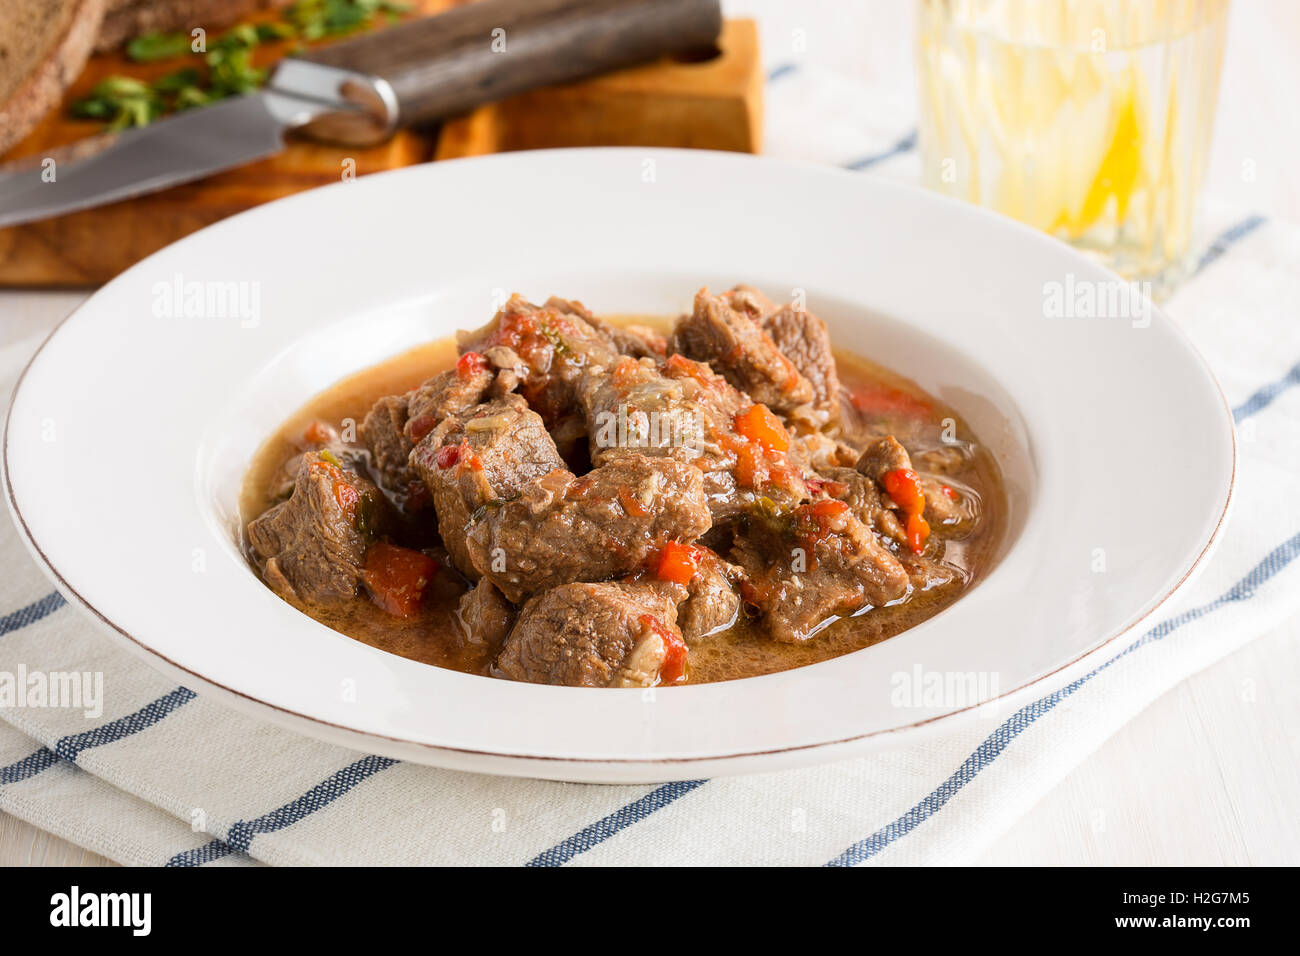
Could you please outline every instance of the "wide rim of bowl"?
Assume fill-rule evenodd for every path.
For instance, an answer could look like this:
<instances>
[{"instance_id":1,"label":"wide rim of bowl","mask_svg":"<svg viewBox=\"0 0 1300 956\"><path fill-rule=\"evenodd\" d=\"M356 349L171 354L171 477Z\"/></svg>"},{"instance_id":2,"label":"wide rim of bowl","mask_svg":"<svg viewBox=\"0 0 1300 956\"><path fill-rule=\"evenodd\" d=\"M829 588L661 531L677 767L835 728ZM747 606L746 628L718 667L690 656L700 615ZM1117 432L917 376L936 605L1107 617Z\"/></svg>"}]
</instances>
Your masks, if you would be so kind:
<instances>
[{"instance_id":1,"label":"wide rim of bowl","mask_svg":"<svg viewBox=\"0 0 1300 956\"><path fill-rule=\"evenodd\" d=\"M161 668L232 701L243 701L288 718L300 729L312 725L340 733L355 745L369 746L382 741L436 753L455 753L531 763L657 765L672 765L736 761L746 758L832 748L870 738L883 737L958 717L986 704L1013 699L1108 646L1146 620L1200 569L1218 541L1232 500L1235 485L1237 449L1230 408L1213 373L1182 330L1158 309L1153 309L1156 321L1164 323L1213 385L1225 415L1231 454L1229 477L1210 532L1179 577L1132 617L1085 649L1047 671L983 701L894 726L795 745L683 756L553 755L437 744L360 729L277 704L214 680L166 656L87 599L41 547L18 500L11 477L11 429L14 410L28 376L60 333L95 309L100 290L58 323L28 360L16 382L6 414L3 442L3 473L7 502L30 551L65 595L135 651ZM1054 246L1074 257L1074 251L1024 225L981 208L960 204L912 186L872 181L869 188L911 196L918 201L950 207L956 215L970 216L1018 232L1032 242ZM270 215L292 203L321 201L320 194L333 190L356 187L335 185L291 196L226 219L149 256L103 288L108 288L164 256L175 255L190 241L219 229L235 229L255 216ZM608 154L714 156L704 151L600 148L537 151L533 154L584 156ZM758 162L823 175L854 176L811 163L717 154L744 163ZM520 153L442 162L436 166L519 162ZM417 166L366 179L427 174L429 166ZM1083 268L1087 262L1080 257L1076 264Z\"/></svg>"}]
</instances>

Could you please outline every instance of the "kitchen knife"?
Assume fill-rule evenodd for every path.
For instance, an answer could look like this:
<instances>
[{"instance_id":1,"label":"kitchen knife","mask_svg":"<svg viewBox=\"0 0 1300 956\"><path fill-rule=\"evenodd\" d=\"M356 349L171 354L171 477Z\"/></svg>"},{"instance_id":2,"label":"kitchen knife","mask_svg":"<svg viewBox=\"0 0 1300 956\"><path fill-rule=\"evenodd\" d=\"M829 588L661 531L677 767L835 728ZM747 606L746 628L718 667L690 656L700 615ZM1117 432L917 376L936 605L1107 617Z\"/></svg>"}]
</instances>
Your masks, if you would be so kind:
<instances>
[{"instance_id":1,"label":"kitchen knife","mask_svg":"<svg viewBox=\"0 0 1300 956\"><path fill-rule=\"evenodd\" d=\"M280 152L289 130L343 145L369 146L384 141L397 127L432 123L518 92L581 78L672 53L710 48L721 30L720 0L482 0L439 15L383 29L282 61L260 91L167 117L145 127L98 135L0 167L0 227L51 217L161 189Z\"/></svg>"}]
</instances>

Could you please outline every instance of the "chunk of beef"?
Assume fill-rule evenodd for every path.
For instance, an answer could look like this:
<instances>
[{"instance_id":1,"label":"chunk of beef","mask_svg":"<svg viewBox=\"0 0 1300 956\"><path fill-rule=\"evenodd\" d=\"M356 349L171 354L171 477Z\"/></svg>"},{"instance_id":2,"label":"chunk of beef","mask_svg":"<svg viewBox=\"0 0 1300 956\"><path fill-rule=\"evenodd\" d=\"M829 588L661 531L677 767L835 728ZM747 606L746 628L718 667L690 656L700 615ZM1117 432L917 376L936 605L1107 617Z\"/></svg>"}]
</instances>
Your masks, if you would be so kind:
<instances>
[{"instance_id":1,"label":"chunk of beef","mask_svg":"<svg viewBox=\"0 0 1300 956\"><path fill-rule=\"evenodd\" d=\"M652 327L639 324L630 324L619 328L627 335L636 337L643 343L644 355L658 359L663 359L667 353L667 339L661 332Z\"/></svg>"},{"instance_id":2,"label":"chunk of beef","mask_svg":"<svg viewBox=\"0 0 1300 956\"><path fill-rule=\"evenodd\" d=\"M693 313L678 319L668 343L668 354L677 354L708 363L738 389L777 412L786 413L816 398L813 386L778 348L772 339L751 316L733 309L721 298L701 290L696 296Z\"/></svg>"},{"instance_id":3,"label":"chunk of beef","mask_svg":"<svg viewBox=\"0 0 1300 956\"><path fill-rule=\"evenodd\" d=\"M946 444L936 448L927 449L912 456L918 470L937 475L948 475L957 473L968 466L971 455L970 448L965 442L953 444Z\"/></svg>"},{"instance_id":4,"label":"chunk of beef","mask_svg":"<svg viewBox=\"0 0 1300 956\"><path fill-rule=\"evenodd\" d=\"M404 434L413 443L418 442L448 416L465 411L483 402L495 380L495 371L476 353L467 361L464 355L456 367L443 372L421 385L408 396Z\"/></svg>"},{"instance_id":5,"label":"chunk of beef","mask_svg":"<svg viewBox=\"0 0 1300 956\"><path fill-rule=\"evenodd\" d=\"M526 380L528 373L528 366L514 350L504 345L490 346L482 353L483 357L495 371L496 377L487 394L491 397L499 397L514 391Z\"/></svg>"},{"instance_id":6,"label":"chunk of beef","mask_svg":"<svg viewBox=\"0 0 1300 956\"><path fill-rule=\"evenodd\" d=\"M759 323L777 311L777 307L773 301L761 292L753 287L741 284L736 286L722 294L721 298L734 310L742 312Z\"/></svg>"},{"instance_id":7,"label":"chunk of beef","mask_svg":"<svg viewBox=\"0 0 1300 956\"><path fill-rule=\"evenodd\" d=\"M543 308L552 310L579 317L590 324L595 315L583 305L580 301L567 299L557 296L551 296L543 303Z\"/></svg>"},{"instance_id":8,"label":"chunk of beef","mask_svg":"<svg viewBox=\"0 0 1300 956\"><path fill-rule=\"evenodd\" d=\"M886 473L896 470L913 468L908 451L891 435L887 435L874 441L865 448L856 464L856 470L876 481L880 481Z\"/></svg>"},{"instance_id":9,"label":"chunk of beef","mask_svg":"<svg viewBox=\"0 0 1300 956\"><path fill-rule=\"evenodd\" d=\"M802 477L807 466L796 447L783 451L752 442L737 433L736 420L752 403L707 365L674 354L660 367L653 362L622 357L604 374L589 374L579 384L578 398L588 427L592 463L599 465L630 455L665 457L693 465L703 473L704 488L715 523L729 521L747 512L763 497L791 506L807 496Z\"/></svg>"},{"instance_id":10,"label":"chunk of beef","mask_svg":"<svg viewBox=\"0 0 1300 956\"><path fill-rule=\"evenodd\" d=\"M295 488L300 467L304 459L324 451L334 456L344 468L360 474L368 463L366 449L344 443L336 427L316 419L307 427L302 435L295 438L294 443L301 451L287 458L268 481L268 491L273 499L287 499Z\"/></svg>"},{"instance_id":11,"label":"chunk of beef","mask_svg":"<svg viewBox=\"0 0 1300 956\"><path fill-rule=\"evenodd\" d=\"M666 350L666 339L645 326L619 327L597 317L593 317L589 321L608 341L612 349L620 354L638 358L662 358Z\"/></svg>"},{"instance_id":12,"label":"chunk of beef","mask_svg":"<svg viewBox=\"0 0 1300 956\"><path fill-rule=\"evenodd\" d=\"M887 506L878 483L855 469L842 467L833 467L821 470L822 481L815 485L817 491L830 498L844 501L856 517L875 533L901 545L907 544L904 527L897 514Z\"/></svg>"},{"instance_id":13,"label":"chunk of beef","mask_svg":"<svg viewBox=\"0 0 1300 956\"><path fill-rule=\"evenodd\" d=\"M567 583L541 593L525 604L495 666L500 675L509 679L545 684L594 687L648 687L660 682L663 669L680 667L686 648L676 624L676 610L673 599L650 582Z\"/></svg>"},{"instance_id":14,"label":"chunk of beef","mask_svg":"<svg viewBox=\"0 0 1300 956\"><path fill-rule=\"evenodd\" d=\"M750 578L743 588L744 597L763 612L766 629L773 639L786 643L806 640L834 619L886 604L907 594L910 579L899 561L841 501L822 500L799 507L792 515L751 522L747 533L739 536L732 554Z\"/></svg>"},{"instance_id":15,"label":"chunk of beef","mask_svg":"<svg viewBox=\"0 0 1300 956\"><path fill-rule=\"evenodd\" d=\"M806 459L810 467L819 473L828 468L845 467L853 467L859 456L859 452L849 444L825 432L818 430L805 430L796 428L791 430L791 442L802 458Z\"/></svg>"},{"instance_id":16,"label":"chunk of beef","mask_svg":"<svg viewBox=\"0 0 1300 956\"><path fill-rule=\"evenodd\" d=\"M628 456L597 468L580 477L560 470L525 485L519 498L487 512L468 533L468 555L476 570L495 584L512 601L520 601L530 594L564 582L604 580L638 570L669 539L692 541L710 528L711 520L699 470L668 458Z\"/></svg>"},{"instance_id":17,"label":"chunk of beef","mask_svg":"<svg viewBox=\"0 0 1300 956\"><path fill-rule=\"evenodd\" d=\"M912 470L912 462L906 449L890 434L873 442L865 448L856 466L857 471L870 479L879 491L880 510L873 525L878 532L887 536L902 546L908 543L906 511L889 496L883 480L891 471ZM925 501L923 515L928 523L931 516L944 512L945 516L937 519L940 527L947 523L947 505L951 502L947 498L942 502L931 502L930 492L939 492L942 483L935 482L932 488L927 488L925 480L921 478L921 488ZM923 541L931 541L928 534L935 529L931 523Z\"/></svg>"},{"instance_id":18,"label":"chunk of beef","mask_svg":"<svg viewBox=\"0 0 1300 956\"><path fill-rule=\"evenodd\" d=\"M763 319L762 327L777 347L811 385L814 393L808 416L818 426L834 425L838 420L840 411L840 383L827 327L821 319L805 309L798 309L791 303Z\"/></svg>"},{"instance_id":19,"label":"chunk of beef","mask_svg":"<svg viewBox=\"0 0 1300 956\"><path fill-rule=\"evenodd\" d=\"M914 593L926 592L959 585L964 585L968 579L967 572L956 566L928 555L915 555L904 549L898 555L900 561L907 573Z\"/></svg>"},{"instance_id":20,"label":"chunk of beef","mask_svg":"<svg viewBox=\"0 0 1300 956\"><path fill-rule=\"evenodd\" d=\"M492 583L486 580L480 580L477 585L464 594L458 607L457 616L466 640L470 643L498 649L502 646L514 623L516 616L516 609Z\"/></svg>"},{"instance_id":21,"label":"chunk of beef","mask_svg":"<svg viewBox=\"0 0 1300 956\"><path fill-rule=\"evenodd\" d=\"M608 367L618 355L603 335L589 324L581 313L550 306L538 306L517 295L511 297L487 325L475 331L457 333L460 351L484 353L497 345L509 348L521 359L526 369L518 390L551 428L575 410L574 390L576 382L592 367Z\"/></svg>"},{"instance_id":22,"label":"chunk of beef","mask_svg":"<svg viewBox=\"0 0 1300 956\"><path fill-rule=\"evenodd\" d=\"M976 492L967 486L952 479L942 480L933 476L921 474L920 479L926 501L924 516L933 532L949 537L960 537L970 533L978 523L980 512L980 499Z\"/></svg>"},{"instance_id":23,"label":"chunk of beef","mask_svg":"<svg viewBox=\"0 0 1300 956\"><path fill-rule=\"evenodd\" d=\"M696 640L732 626L738 617L741 605L741 599L735 585L744 579L744 572L739 567L729 564L712 551L705 549L694 576L687 586L688 596L678 607L678 624L688 646Z\"/></svg>"},{"instance_id":24,"label":"chunk of beef","mask_svg":"<svg viewBox=\"0 0 1300 956\"><path fill-rule=\"evenodd\" d=\"M660 356L664 353L662 348L655 350L647 338L630 330L612 324L590 312L582 303L553 296L546 301L545 307L581 318L597 332L611 350L619 354L628 355L638 358Z\"/></svg>"},{"instance_id":25,"label":"chunk of beef","mask_svg":"<svg viewBox=\"0 0 1300 956\"><path fill-rule=\"evenodd\" d=\"M519 496L525 484L564 465L540 418L520 396L513 394L449 415L415 446L410 457L411 465L430 490L438 520L439 533L458 570L472 580L479 578L465 546L472 515L480 508Z\"/></svg>"},{"instance_id":26,"label":"chunk of beef","mask_svg":"<svg viewBox=\"0 0 1300 956\"><path fill-rule=\"evenodd\" d=\"M375 509L380 506L377 489L368 481L315 453L302 456L293 492L288 500L278 503L250 523L247 530L250 543L263 564L264 578L277 593L309 604L328 605L344 601L356 595L367 546L372 537Z\"/></svg>"},{"instance_id":27,"label":"chunk of beef","mask_svg":"<svg viewBox=\"0 0 1300 956\"><path fill-rule=\"evenodd\" d=\"M405 510L418 511L428 500L427 490L409 465L409 457L414 445L405 432L409 395L394 395L379 399L358 426L358 437L370 451L372 476L398 506Z\"/></svg>"}]
</instances>

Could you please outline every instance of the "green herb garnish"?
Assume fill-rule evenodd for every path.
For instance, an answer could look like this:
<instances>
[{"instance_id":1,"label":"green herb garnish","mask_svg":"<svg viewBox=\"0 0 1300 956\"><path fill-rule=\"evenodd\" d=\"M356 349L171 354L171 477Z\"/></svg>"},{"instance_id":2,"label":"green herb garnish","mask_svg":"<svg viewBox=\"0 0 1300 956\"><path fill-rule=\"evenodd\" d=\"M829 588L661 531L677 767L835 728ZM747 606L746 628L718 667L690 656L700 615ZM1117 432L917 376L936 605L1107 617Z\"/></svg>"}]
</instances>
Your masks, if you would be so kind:
<instances>
[{"instance_id":1,"label":"green herb garnish","mask_svg":"<svg viewBox=\"0 0 1300 956\"><path fill-rule=\"evenodd\" d=\"M76 117L103 120L112 129L146 125L162 114L165 105L162 99L151 85L129 77L113 76L100 81L93 87L90 95L72 104L71 112Z\"/></svg>"},{"instance_id":2,"label":"green herb garnish","mask_svg":"<svg viewBox=\"0 0 1300 956\"><path fill-rule=\"evenodd\" d=\"M381 15L391 21L409 9L409 5L391 0L298 0L286 9L280 21L237 24L207 44L206 51L193 51L191 35L183 33L150 33L135 38L126 45L126 55L135 62L146 63L187 56L197 63L175 71L151 83L125 76L110 76L96 85L89 95L70 104L69 113L76 118L98 120L115 130L147 125L159 117L253 91L265 83L269 71L253 64L253 51L263 43L291 40L310 41L370 28ZM290 53L302 52L302 44L296 41Z\"/></svg>"},{"instance_id":3,"label":"green herb garnish","mask_svg":"<svg viewBox=\"0 0 1300 956\"><path fill-rule=\"evenodd\" d=\"M136 62L152 62L184 55L192 51L191 36L185 33L161 33L155 32L136 37L127 44L126 51L127 57Z\"/></svg>"},{"instance_id":4,"label":"green herb garnish","mask_svg":"<svg viewBox=\"0 0 1300 956\"><path fill-rule=\"evenodd\" d=\"M407 4L382 0L298 0L286 10L285 20L294 26L300 36L307 41L349 33L369 26L377 16L384 15L390 20L410 9Z\"/></svg>"}]
</instances>

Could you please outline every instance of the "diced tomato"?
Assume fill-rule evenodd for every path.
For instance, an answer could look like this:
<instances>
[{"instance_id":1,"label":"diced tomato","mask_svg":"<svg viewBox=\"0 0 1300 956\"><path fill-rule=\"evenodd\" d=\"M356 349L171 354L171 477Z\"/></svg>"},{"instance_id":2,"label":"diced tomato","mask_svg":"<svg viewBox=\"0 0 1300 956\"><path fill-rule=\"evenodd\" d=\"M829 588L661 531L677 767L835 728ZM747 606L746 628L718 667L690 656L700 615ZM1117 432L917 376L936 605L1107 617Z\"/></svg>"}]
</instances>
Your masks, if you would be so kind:
<instances>
[{"instance_id":1,"label":"diced tomato","mask_svg":"<svg viewBox=\"0 0 1300 956\"><path fill-rule=\"evenodd\" d=\"M311 471L325 474L334 481L340 481L343 477L341 469L336 465L326 459L319 457L315 457L310 459L309 467Z\"/></svg>"},{"instance_id":2,"label":"diced tomato","mask_svg":"<svg viewBox=\"0 0 1300 956\"><path fill-rule=\"evenodd\" d=\"M442 469L449 468L457 464L460 459L461 453L461 445L447 445L440 448L435 456L435 462L438 467Z\"/></svg>"},{"instance_id":3,"label":"diced tomato","mask_svg":"<svg viewBox=\"0 0 1300 956\"><path fill-rule=\"evenodd\" d=\"M847 503L834 499L823 499L802 507L807 513L819 518L830 518L841 515L849 510Z\"/></svg>"},{"instance_id":4,"label":"diced tomato","mask_svg":"<svg viewBox=\"0 0 1300 956\"><path fill-rule=\"evenodd\" d=\"M794 512L795 533L801 544L808 552L808 569L813 570L817 564L812 553L818 543L830 536L837 519L849 512L849 507L845 502L834 499L823 499L797 507Z\"/></svg>"},{"instance_id":5,"label":"diced tomato","mask_svg":"<svg viewBox=\"0 0 1300 956\"><path fill-rule=\"evenodd\" d=\"M341 509L351 521L356 518L356 511L360 498L360 493L356 487L344 481L336 481L333 487L335 498Z\"/></svg>"},{"instance_id":6,"label":"diced tomato","mask_svg":"<svg viewBox=\"0 0 1300 956\"><path fill-rule=\"evenodd\" d=\"M864 413L886 415L900 415L910 417L925 417L933 415L935 410L930 403L898 388L880 383L864 383L852 389L850 393L850 399L855 408Z\"/></svg>"},{"instance_id":7,"label":"diced tomato","mask_svg":"<svg viewBox=\"0 0 1300 956\"><path fill-rule=\"evenodd\" d=\"M767 452L787 452L790 445L789 436L779 419L764 404L753 404L735 416L735 429L738 434L760 445Z\"/></svg>"},{"instance_id":8,"label":"diced tomato","mask_svg":"<svg viewBox=\"0 0 1300 956\"><path fill-rule=\"evenodd\" d=\"M641 367L637 361L630 357L623 357L617 361L612 370L612 380L616 388L626 389L635 384L641 373Z\"/></svg>"},{"instance_id":9,"label":"diced tomato","mask_svg":"<svg viewBox=\"0 0 1300 956\"><path fill-rule=\"evenodd\" d=\"M660 669L660 682L664 684L678 683L685 680L688 649L680 634L667 627L657 618L646 613L638 618L642 626L653 630L662 640L666 653Z\"/></svg>"},{"instance_id":10,"label":"diced tomato","mask_svg":"<svg viewBox=\"0 0 1300 956\"><path fill-rule=\"evenodd\" d=\"M679 377L685 376L693 378L703 385L710 386L714 385L714 380L707 365L689 359L679 354L674 354L665 361L665 371L672 377Z\"/></svg>"},{"instance_id":11,"label":"diced tomato","mask_svg":"<svg viewBox=\"0 0 1300 956\"><path fill-rule=\"evenodd\" d=\"M510 313L503 316L496 331L489 337L490 345L503 345L519 351L524 347L526 342L531 345L540 337L535 319L530 315Z\"/></svg>"},{"instance_id":12,"label":"diced tomato","mask_svg":"<svg viewBox=\"0 0 1300 956\"><path fill-rule=\"evenodd\" d=\"M889 495L908 516L905 529L908 545L914 553L921 553L931 530L923 515L925 504L924 491L918 475L911 469L898 469L884 473L880 481Z\"/></svg>"},{"instance_id":13,"label":"diced tomato","mask_svg":"<svg viewBox=\"0 0 1300 956\"><path fill-rule=\"evenodd\" d=\"M882 485L893 500L907 513L919 512L924 509L924 493L918 474L911 469L898 469L884 473L881 479Z\"/></svg>"},{"instance_id":14,"label":"diced tomato","mask_svg":"<svg viewBox=\"0 0 1300 956\"><path fill-rule=\"evenodd\" d=\"M318 420L311 423L304 432L304 440L310 444L327 444L335 440L337 435L334 429L327 424Z\"/></svg>"},{"instance_id":15,"label":"diced tomato","mask_svg":"<svg viewBox=\"0 0 1300 956\"><path fill-rule=\"evenodd\" d=\"M346 480L342 471L338 466L329 461L319 458L312 460L309 467L313 471L325 474L331 481L331 489L338 505L350 521L355 521L357 508L360 498L360 492L356 487Z\"/></svg>"},{"instance_id":16,"label":"diced tomato","mask_svg":"<svg viewBox=\"0 0 1300 956\"><path fill-rule=\"evenodd\" d=\"M906 533L908 544L913 552L919 554L924 550L925 543L930 533L930 527L921 513L916 512L908 515L906 526Z\"/></svg>"},{"instance_id":17,"label":"diced tomato","mask_svg":"<svg viewBox=\"0 0 1300 956\"><path fill-rule=\"evenodd\" d=\"M477 374L486 370L488 366L486 359L479 353L471 351L461 355L456 364L457 377L462 381L467 381Z\"/></svg>"},{"instance_id":18,"label":"diced tomato","mask_svg":"<svg viewBox=\"0 0 1300 956\"><path fill-rule=\"evenodd\" d=\"M943 485L941 489L943 494L953 500L959 500L960 496L951 486Z\"/></svg>"},{"instance_id":19,"label":"diced tomato","mask_svg":"<svg viewBox=\"0 0 1300 956\"><path fill-rule=\"evenodd\" d=\"M703 555L703 548L674 541L668 541L661 552L656 574L661 580L670 581L685 586L692 580L697 570L699 561Z\"/></svg>"},{"instance_id":20,"label":"diced tomato","mask_svg":"<svg viewBox=\"0 0 1300 956\"><path fill-rule=\"evenodd\" d=\"M432 415L423 415L410 421L407 425L412 441L417 442L421 440L437 426L438 422L436 417Z\"/></svg>"},{"instance_id":21,"label":"diced tomato","mask_svg":"<svg viewBox=\"0 0 1300 956\"><path fill-rule=\"evenodd\" d=\"M439 563L421 552L380 541L367 549L362 579L373 601L386 612L397 617L410 618L418 612L428 586L434 579L439 570Z\"/></svg>"},{"instance_id":22,"label":"diced tomato","mask_svg":"<svg viewBox=\"0 0 1300 956\"><path fill-rule=\"evenodd\" d=\"M823 493L834 498L842 497L848 493L849 487L846 483L835 480L813 477L804 479L806 486L813 495Z\"/></svg>"},{"instance_id":23,"label":"diced tomato","mask_svg":"<svg viewBox=\"0 0 1300 956\"><path fill-rule=\"evenodd\" d=\"M441 469L447 469L459 464L476 471L483 471L483 464L467 440L463 440L457 445L445 445L438 450L435 456L435 464Z\"/></svg>"}]
</instances>

